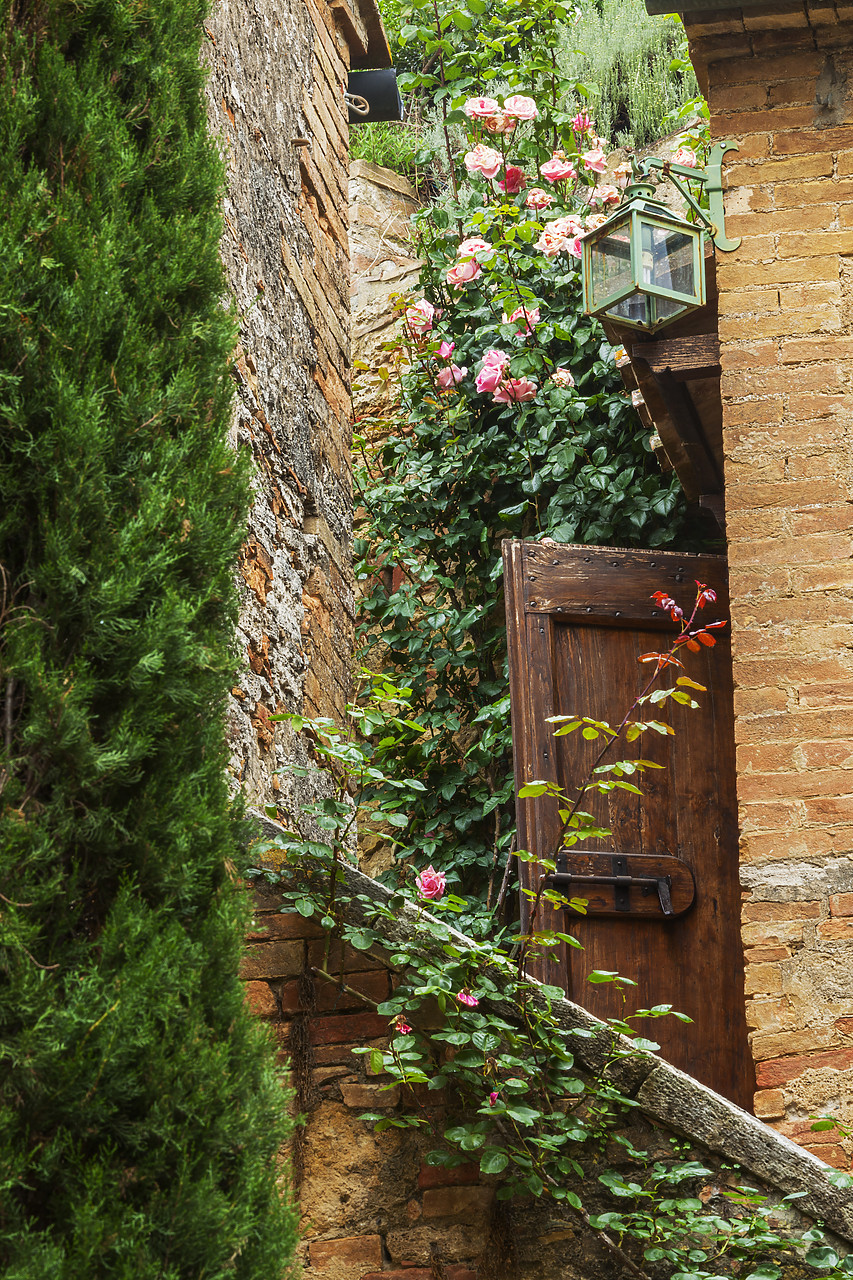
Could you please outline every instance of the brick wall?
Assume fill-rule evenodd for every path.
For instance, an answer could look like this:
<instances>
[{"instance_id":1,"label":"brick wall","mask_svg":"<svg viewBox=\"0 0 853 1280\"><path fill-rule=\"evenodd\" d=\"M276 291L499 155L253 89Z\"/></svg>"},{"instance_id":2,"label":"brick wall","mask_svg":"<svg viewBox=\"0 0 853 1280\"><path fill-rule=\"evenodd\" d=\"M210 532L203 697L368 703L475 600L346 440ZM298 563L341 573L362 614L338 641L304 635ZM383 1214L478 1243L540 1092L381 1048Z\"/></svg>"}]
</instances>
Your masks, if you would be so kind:
<instances>
[{"instance_id":1,"label":"brick wall","mask_svg":"<svg viewBox=\"0 0 853 1280\"><path fill-rule=\"evenodd\" d=\"M756 1112L839 1166L849 1159L836 1134L816 1147L807 1116L830 1109L853 1121L853 640L853 517L850 504L853 473L853 195L853 4L779 4L685 15L692 56L709 98L713 137L734 139L741 149L727 157L727 232L744 238L737 252L717 255L740 814L748 1016L758 1081Z\"/></svg>"},{"instance_id":2,"label":"brick wall","mask_svg":"<svg viewBox=\"0 0 853 1280\"><path fill-rule=\"evenodd\" d=\"M255 502L239 568L241 609L237 640L244 662L238 685L233 689L231 770L250 803L278 803L282 815L293 814L302 799L300 785L277 772L293 762L305 763L303 749L289 729L270 720L280 710L341 717L349 692L353 621L351 550L352 508L350 461L348 178L348 128L343 93L350 63L387 66L390 59L373 0L239 0L218 0L207 24L210 127L221 139L227 170L223 256L240 319L240 343L233 370L238 396L234 443L251 450L255 465Z\"/></svg>"},{"instance_id":3,"label":"brick wall","mask_svg":"<svg viewBox=\"0 0 853 1280\"><path fill-rule=\"evenodd\" d=\"M453 1099L419 1087L416 1095L371 1072L369 1060L354 1049L386 1046L389 1020L374 1008L391 993L395 975L391 967L334 940L327 955L325 936L313 921L280 913L279 890L259 886L255 898L255 923L242 969L248 1001L270 1028L297 1092L295 1107L306 1119L292 1156L303 1215L304 1280L510 1280L534 1275L540 1280L565 1280L566 1275L605 1280L626 1272L576 1216L548 1200L497 1200L498 1179L481 1174L475 1164L446 1169L429 1165L424 1157L440 1140L408 1128L390 1128L379 1134L361 1116L366 1110L397 1118L412 1110L429 1117L438 1136L454 1119ZM623 1064L621 1084L637 1101L625 1118L621 1137L661 1159L672 1159L671 1135L678 1134L677 1157L700 1160L709 1173L699 1192L711 1212L726 1211L723 1197L741 1181L777 1199L795 1188L808 1194L798 1207L853 1240L853 1195L827 1184L823 1167L729 1103L655 1058ZM599 1072L612 1047L609 1034L581 1009L564 1000L566 1030L579 1066ZM603 1160L628 1172L623 1147L614 1142L605 1151L574 1149L572 1155L586 1164L586 1176L578 1189L590 1213L611 1207L596 1179ZM397 909L392 923L372 922L392 954L406 930L423 931L421 915ZM351 868L344 868L339 904L355 891L387 905L391 893ZM345 981L348 991L320 977L317 969ZM495 1011L512 1019L514 1011L504 1003ZM793 1220L782 1208L777 1224ZM584 1039L570 1035L580 1025Z\"/></svg>"}]
</instances>

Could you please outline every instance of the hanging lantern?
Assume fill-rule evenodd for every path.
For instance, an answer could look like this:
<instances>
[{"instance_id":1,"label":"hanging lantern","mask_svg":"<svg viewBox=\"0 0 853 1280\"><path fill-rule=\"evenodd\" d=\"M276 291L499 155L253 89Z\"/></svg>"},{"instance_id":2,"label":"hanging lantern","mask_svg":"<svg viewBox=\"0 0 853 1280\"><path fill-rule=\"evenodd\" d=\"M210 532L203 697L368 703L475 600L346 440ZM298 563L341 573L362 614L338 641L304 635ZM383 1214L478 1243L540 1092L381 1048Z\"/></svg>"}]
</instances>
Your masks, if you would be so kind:
<instances>
[{"instance_id":1,"label":"hanging lantern","mask_svg":"<svg viewBox=\"0 0 853 1280\"><path fill-rule=\"evenodd\" d=\"M606 222L583 238L584 309L589 313L604 316L617 324L652 332L705 303L704 229L688 222L653 199L656 189L650 184L636 182L626 189L627 201Z\"/></svg>"},{"instance_id":2,"label":"hanging lantern","mask_svg":"<svg viewBox=\"0 0 853 1280\"><path fill-rule=\"evenodd\" d=\"M695 170L651 157L640 165L638 179L626 189L625 200L603 224L583 237L583 283L585 312L607 318L617 325L652 332L705 304L704 240L707 233L717 247L728 251L739 246L740 240L730 240L725 236L721 176L722 152L736 147L730 142L715 145L707 170ZM658 168L675 184L700 221L690 222L655 199L656 187L645 179L652 168ZM703 210L678 177L704 183L709 197L710 211Z\"/></svg>"}]
</instances>

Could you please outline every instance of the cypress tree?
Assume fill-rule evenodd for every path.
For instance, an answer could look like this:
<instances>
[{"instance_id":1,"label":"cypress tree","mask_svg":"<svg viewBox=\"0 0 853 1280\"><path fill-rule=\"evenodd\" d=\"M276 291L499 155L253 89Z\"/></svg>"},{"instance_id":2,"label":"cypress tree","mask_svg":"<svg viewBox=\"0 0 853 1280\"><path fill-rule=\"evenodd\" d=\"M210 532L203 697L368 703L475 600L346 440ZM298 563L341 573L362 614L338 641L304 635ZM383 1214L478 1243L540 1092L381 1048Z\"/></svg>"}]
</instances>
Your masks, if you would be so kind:
<instances>
[{"instance_id":1,"label":"cypress tree","mask_svg":"<svg viewBox=\"0 0 853 1280\"><path fill-rule=\"evenodd\" d=\"M285 1100L262 1032L245 1012L236 975L245 909L237 877L244 827L229 798L225 775L224 694L231 681L234 603L231 576L248 502L247 470L227 445L230 400L227 361L235 337L218 252L221 164L207 136L199 59L202 0L0 0L0 891L0 1271L8 1279L279 1277L293 1253L294 1213L276 1186L276 1152L286 1133Z\"/></svg>"}]
</instances>

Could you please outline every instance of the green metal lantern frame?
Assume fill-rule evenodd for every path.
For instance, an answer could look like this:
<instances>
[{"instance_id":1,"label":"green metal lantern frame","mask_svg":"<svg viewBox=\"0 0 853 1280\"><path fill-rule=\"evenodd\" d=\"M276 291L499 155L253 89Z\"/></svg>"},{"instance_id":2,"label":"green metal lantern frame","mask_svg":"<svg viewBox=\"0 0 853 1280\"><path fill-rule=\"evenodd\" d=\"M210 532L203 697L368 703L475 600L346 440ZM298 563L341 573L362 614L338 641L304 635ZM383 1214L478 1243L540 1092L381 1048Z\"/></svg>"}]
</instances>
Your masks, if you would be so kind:
<instances>
[{"instance_id":1,"label":"green metal lantern frame","mask_svg":"<svg viewBox=\"0 0 853 1280\"><path fill-rule=\"evenodd\" d=\"M732 240L725 233L721 170L722 157L727 150L737 149L737 143L725 142L714 145L706 170L693 169L654 157L642 161L635 169L635 181L626 191L628 202L622 205L601 225L583 237L583 283L585 312L604 316L617 325L653 332L705 304L704 240L707 234L717 248L730 252L739 246L740 238ZM692 244L692 288L678 289L644 278L649 272L648 251L644 247L644 227L687 237ZM627 230L629 273L611 293L594 296L594 256L599 245L616 231ZM692 223L654 200L655 186L647 180L655 168L674 184L698 220ZM685 183L699 179L705 187L709 208L704 211ZM616 310L632 298L644 298L644 310L633 315ZM681 304L676 311L672 309L672 303Z\"/></svg>"}]
</instances>

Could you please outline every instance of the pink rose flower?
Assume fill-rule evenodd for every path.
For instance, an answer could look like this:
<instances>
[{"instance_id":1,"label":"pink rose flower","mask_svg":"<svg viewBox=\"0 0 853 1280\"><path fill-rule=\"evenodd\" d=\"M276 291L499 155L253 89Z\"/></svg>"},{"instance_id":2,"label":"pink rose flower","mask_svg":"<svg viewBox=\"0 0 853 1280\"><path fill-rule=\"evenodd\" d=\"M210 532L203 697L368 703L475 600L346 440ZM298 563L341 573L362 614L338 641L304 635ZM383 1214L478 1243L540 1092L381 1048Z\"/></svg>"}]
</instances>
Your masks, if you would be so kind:
<instances>
[{"instance_id":1,"label":"pink rose flower","mask_svg":"<svg viewBox=\"0 0 853 1280\"><path fill-rule=\"evenodd\" d=\"M411 1033L413 1029L410 1025L406 1023L402 1017L397 1017L395 1024L395 1029L398 1034L406 1035Z\"/></svg>"},{"instance_id":2,"label":"pink rose flower","mask_svg":"<svg viewBox=\"0 0 853 1280\"><path fill-rule=\"evenodd\" d=\"M488 1096L489 1105L494 1106L498 1099L499 1095L497 1091L492 1091Z\"/></svg>"},{"instance_id":3,"label":"pink rose flower","mask_svg":"<svg viewBox=\"0 0 853 1280\"><path fill-rule=\"evenodd\" d=\"M534 399L537 393L537 385L526 377L516 379L508 379L502 382L493 397L496 403L520 403Z\"/></svg>"},{"instance_id":4,"label":"pink rose flower","mask_svg":"<svg viewBox=\"0 0 853 1280\"><path fill-rule=\"evenodd\" d=\"M540 172L542 177L553 183L565 180L573 180L576 176L576 171L574 165L560 151L553 155L551 160L541 166Z\"/></svg>"},{"instance_id":5,"label":"pink rose flower","mask_svg":"<svg viewBox=\"0 0 853 1280\"><path fill-rule=\"evenodd\" d=\"M479 1003L478 999L466 988L458 993L456 998L460 1003L473 1008L477 1007Z\"/></svg>"},{"instance_id":6,"label":"pink rose flower","mask_svg":"<svg viewBox=\"0 0 853 1280\"><path fill-rule=\"evenodd\" d=\"M584 224L587 231L594 230L604 224L607 220L607 216L603 213L592 213L586 217Z\"/></svg>"},{"instance_id":7,"label":"pink rose flower","mask_svg":"<svg viewBox=\"0 0 853 1280\"><path fill-rule=\"evenodd\" d=\"M500 153L482 144L477 144L472 151L465 155L464 162L469 174L478 173L488 179L494 179L503 164L503 157Z\"/></svg>"},{"instance_id":8,"label":"pink rose flower","mask_svg":"<svg viewBox=\"0 0 853 1280\"><path fill-rule=\"evenodd\" d=\"M485 97L475 97L466 101L462 109L469 118L474 119L483 119L495 115L499 110L499 105L496 100Z\"/></svg>"},{"instance_id":9,"label":"pink rose flower","mask_svg":"<svg viewBox=\"0 0 853 1280\"><path fill-rule=\"evenodd\" d=\"M457 256L460 257L470 256L482 252L491 252L492 247L488 242L479 237L471 237L462 241L459 245L457 251Z\"/></svg>"},{"instance_id":10,"label":"pink rose flower","mask_svg":"<svg viewBox=\"0 0 853 1280\"><path fill-rule=\"evenodd\" d=\"M510 359L509 355L496 349L491 349L484 354L482 367L475 379L475 384L478 392L485 394L494 392L499 385Z\"/></svg>"},{"instance_id":11,"label":"pink rose flower","mask_svg":"<svg viewBox=\"0 0 853 1280\"><path fill-rule=\"evenodd\" d=\"M633 168L630 162L624 162L617 166L613 172L613 177L616 184L619 188L624 188L632 176Z\"/></svg>"},{"instance_id":12,"label":"pink rose flower","mask_svg":"<svg viewBox=\"0 0 853 1280\"><path fill-rule=\"evenodd\" d=\"M438 353L439 358L444 359L448 359L452 354L455 348L455 343L443 340L439 346Z\"/></svg>"},{"instance_id":13,"label":"pink rose flower","mask_svg":"<svg viewBox=\"0 0 853 1280\"><path fill-rule=\"evenodd\" d=\"M575 258L581 260L583 255L582 244L582 237L578 236L568 242L566 249L569 254Z\"/></svg>"},{"instance_id":14,"label":"pink rose flower","mask_svg":"<svg viewBox=\"0 0 853 1280\"><path fill-rule=\"evenodd\" d=\"M567 368L562 367L556 369L552 375L551 380L556 386L563 387L574 387L575 383L571 371Z\"/></svg>"},{"instance_id":15,"label":"pink rose flower","mask_svg":"<svg viewBox=\"0 0 853 1280\"><path fill-rule=\"evenodd\" d=\"M422 337L432 329L435 309L426 299L422 298L407 308L405 315L407 324L411 332Z\"/></svg>"},{"instance_id":16,"label":"pink rose flower","mask_svg":"<svg viewBox=\"0 0 853 1280\"><path fill-rule=\"evenodd\" d=\"M594 123L588 114L586 110L582 110L571 120L571 127L574 132L578 134L584 134L592 129Z\"/></svg>"},{"instance_id":17,"label":"pink rose flower","mask_svg":"<svg viewBox=\"0 0 853 1280\"><path fill-rule=\"evenodd\" d=\"M590 197L591 202L600 203L606 206L609 204L618 204L621 198L619 190L613 185L606 184L595 187Z\"/></svg>"},{"instance_id":18,"label":"pink rose flower","mask_svg":"<svg viewBox=\"0 0 853 1280\"><path fill-rule=\"evenodd\" d=\"M448 270L446 277L447 283L457 288L462 288L464 284L477 278L482 273L482 267L474 258L462 260Z\"/></svg>"},{"instance_id":19,"label":"pink rose flower","mask_svg":"<svg viewBox=\"0 0 853 1280\"><path fill-rule=\"evenodd\" d=\"M695 152L690 148L682 146L678 148L673 157L673 163L693 169L697 167L697 157Z\"/></svg>"},{"instance_id":20,"label":"pink rose flower","mask_svg":"<svg viewBox=\"0 0 853 1280\"><path fill-rule=\"evenodd\" d=\"M505 99L503 109L506 114L518 120L530 121L536 118L538 114L538 109L535 102L532 98L516 94Z\"/></svg>"},{"instance_id":21,"label":"pink rose flower","mask_svg":"<svg viewBox=\"0 0 853 1280\"><path fill-rule=\"evenodd\" d=\"M526 187L527 181L526 177L522 169L516 166L507 166L505 173L505 178L498 182L498 187L507 194L516 194L522 191Z\"/></svg>"},{"instance_id":22,"label":"pink rose flower","mask_svg":"<svg viewBox=\"0 0 853 1280\"><path fill-rule=\"evenodd\" d=\"M495 134L507 134L512 133L518 124L518 120L511 116L507 115L499 111L496 115L487 118L482 121L483 127L489 132Z\"/></svg>"},{"instance_id":23,"label":"pink rose flower","mask_svg":"<svg viewBox=\"0 0 853 1280\"><path fill-rule=\"evenodd\" d=\"M566 240L564 236L560 234L555 234L546 227L535 244L535 248L549 257L555 256L566 247Z\"/></svg>"},{"instance_id":24,"label":"pink rose flower","mask_svg":"<svg viewBox=\"0 0 853 1280\"><path fill-rule=\"evenodd\" d=\"M518 331L521 335L532 332L534 327L540 320L540 309L522 306L517 307L509 316L504 312L503 319L503 323L512 323L516 321L520 321L522 326Z\"/></svg>"},{"instance_id":25,"label":"pink rose flower","mask_svg":"<svg viewBox=\"0 0 853 1280\"><path fill-rule=\"evenodd\" d=\"M525 206L538 210L548 208L554 201L554 196L540 187L532 187L528 193L525 202Z\"/></svg>"},{"instance_id":26,"label":"pink rose flower","mask_svg":"<svg viewBox=\"0 0 853 1280\"><path fill-rule=\"evenodd\" d=\"M546 225L546 230L568 237L572 237L583 233L583 223L580 217L574 214L571 214L560 218L554 219Z\"/></svg>"},{"instance_id":27,"label":"pink rose flower","mask_svg":"<svg viewBox=\"0 0 853 1280\"><path fill-rule=\"evenodd\" d=\"M586 170L598 173L604 172L606 168L606 160L602 149L598 147L584 154L582 158Z\"/></svg>"},{"instance_id":28,"label":"pink rose flower","mask_svg":"<svg viewBox=\"0 0 853 1280\"><path fill-rule=\"evenodd\" d=\"M458 383L466 376L468 371L467 367L460 367L453 364L440 369L436 376L436 383L443 390L447 390L452 389L454 385Z\"/></svg>"},{"instance_id":29,"label":"pink rose flower","mask_svg":"<svg viewBox=\"0 0 853 1280\"><path fill-rule=\"evenodd\" d=\"M416 886L421 897L432 900L438 900L443 896L446 886L446 876L441 872L436 870L430 865L416 876Z\"/></svg>"}]
</instances>

